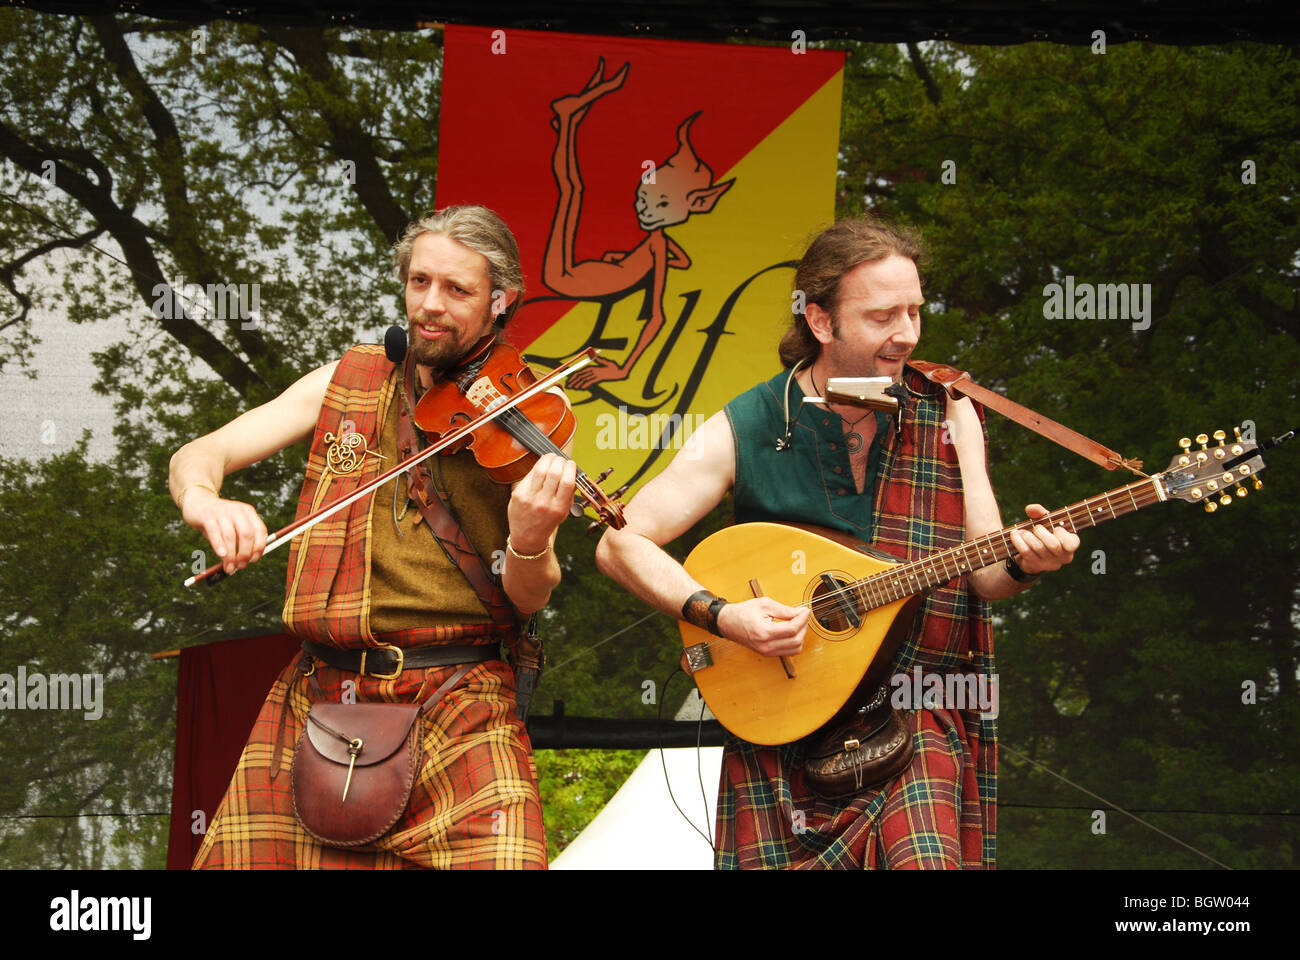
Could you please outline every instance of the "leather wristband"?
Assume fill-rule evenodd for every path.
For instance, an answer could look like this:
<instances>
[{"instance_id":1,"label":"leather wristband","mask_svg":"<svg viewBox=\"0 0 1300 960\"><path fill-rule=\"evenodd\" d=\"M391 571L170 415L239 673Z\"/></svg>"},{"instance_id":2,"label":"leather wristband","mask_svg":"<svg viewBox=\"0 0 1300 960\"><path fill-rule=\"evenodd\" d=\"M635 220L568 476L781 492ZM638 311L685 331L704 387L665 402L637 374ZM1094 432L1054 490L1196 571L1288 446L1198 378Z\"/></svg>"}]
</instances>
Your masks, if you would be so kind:
<instances>
[{"instance_id":1,"label":"leather wristband","mask_svg":"<svg viewBox=\"0 0 1300 960\"><path fill-rule=\"evenodd\" d=\"M1009 576L1014 580L1020 583L1032 583L1036 581L1040 575L1027 573L1015 562L1014 558L1008 557L1005 564L1005 568Z\"/></svg>"},{"instance_id":2,"label":"leather wristband","mask_svg":"<svg viewBox=\"0 0 1300 960\"><path fill-rule=\"evenodd\" d=\"M724 598L717 597L708 590L700 590L688 597L682 608L682 619L717 636L722 637L718 624L718 613L729 602Z\"/></svg>"}]
</instances>

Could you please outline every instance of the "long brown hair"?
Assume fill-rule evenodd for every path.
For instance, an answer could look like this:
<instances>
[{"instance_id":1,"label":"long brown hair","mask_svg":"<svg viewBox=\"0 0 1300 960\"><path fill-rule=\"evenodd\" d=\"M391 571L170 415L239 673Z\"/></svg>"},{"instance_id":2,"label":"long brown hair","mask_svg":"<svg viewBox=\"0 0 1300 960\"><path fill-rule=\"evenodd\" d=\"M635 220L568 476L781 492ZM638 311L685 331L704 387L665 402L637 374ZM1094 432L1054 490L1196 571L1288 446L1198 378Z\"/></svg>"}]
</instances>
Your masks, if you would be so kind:
<instances>
[{"instance_id":1,"label":"long brown hair","mask_svg":"<svg viewBox=\"0 0 1300 960\"><path fill-rule=\"evenodd\" d=\"M488 262L489 279L493 292L517 290L518 296L500 319L504 322L513 316L523 299L524 283L519 251L515 237L500 216L487 207L475 205L448 206L411 223L392 249L398 276L404 287L407 281L409 266L415 242L423 233L441 234L484 256Z\"/></svg>"},{"instance_id":2,"label":"long brown hair","mask_svg":"<svg viewBox=\"0 0 1300 960\"><path fill-rule=\"evenodd\" d=\"M796 292L802 292L804 303L815 303L830 314L834 330L841 278L859 264L883 259L892 254L908 257L919 267L925 256L920 233L912 227L895 227L873 218L857 217L842 220L823 231L814 239L796 269L794 287ZM781 364L788 369L801 361L814 361L822 346L810 331L804 312L796 312L778 347Z\"/></svg>"}]
</instances>

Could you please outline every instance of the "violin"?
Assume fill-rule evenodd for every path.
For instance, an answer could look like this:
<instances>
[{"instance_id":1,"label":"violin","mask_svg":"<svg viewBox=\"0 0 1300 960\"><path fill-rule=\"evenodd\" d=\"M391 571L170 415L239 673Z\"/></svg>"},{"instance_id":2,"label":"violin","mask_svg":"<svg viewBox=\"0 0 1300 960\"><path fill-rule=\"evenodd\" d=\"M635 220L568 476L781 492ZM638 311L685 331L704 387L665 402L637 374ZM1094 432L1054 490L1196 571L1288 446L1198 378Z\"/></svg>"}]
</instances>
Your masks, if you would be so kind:
<instances>
[{"instance_id":1,"label":"violin","mask_svg":"<svg viewBox=\"0 0 1300 960\"><path fill-rule=\"evenodd\" d=\"M545 391L575 370L594 361L597 351L589 346L579 355L560 365L540 381L515 353L519 366L513 377L498 375L501 384L519 386L512 394L487 401L489 409L483 409L466 422L460 422L461 410L451 410L446 418L457 417L457 422L437 441L332 503L275 531L268 536L263 556L337 513L399 475L443 450L463 447L476 431L482 430L501 418L514 418L515 407L545 396ZM621 505L601 492L597 484L611 472L607 470L594 482L582 474L579 488L597 510L603 521L620 528L624 525ZM528 442L539 449L537 456L548 452L566 456L532 421L514 424L514 431L524 434ZM201 581L212 585L226 578L222 563L218 562L183 582L187 588ZM522 478L532 466L520 464L510 467L506 464L498 465L513 472L523 468L518 475ZM573 416L568 412L569 432L561 437L559 443L564 443L572 433ZM430 413L429 426L434 429L436 419ZM575 503L574 510L581 514L581 508ZM429 410L437 409L438 404L432 403ZM480 352L481 343L475 350L476 357ZM534 430L546 440L539 439ZM559 417L560 424L567 418Z\"/></svg>"},{"instance_id":2,"label":"violin","mask_svg":"<svg viewBox=\"0 0 1300 960\"><path fill-rule=\"evenodd\" d=\"M432 442L463 428L538 382L538 378L516 349L491 334L479 341L457 368L448 372L421 397L411 417ZM577 421L564 397L548 391L534 394L489 423L479 427L442 451L447 455L469 449L490 477L498 483L513 483L523 478L542 455L551 453L571 461L561 448L572 437ZM625 525L620 502L604 493L598 484L611 472L607 470L594 480L577 468L577 491L597 515L597 523L620 529ZM582 508L575 503L574 516L582 516Z\"/></svg>"}]
</instances>

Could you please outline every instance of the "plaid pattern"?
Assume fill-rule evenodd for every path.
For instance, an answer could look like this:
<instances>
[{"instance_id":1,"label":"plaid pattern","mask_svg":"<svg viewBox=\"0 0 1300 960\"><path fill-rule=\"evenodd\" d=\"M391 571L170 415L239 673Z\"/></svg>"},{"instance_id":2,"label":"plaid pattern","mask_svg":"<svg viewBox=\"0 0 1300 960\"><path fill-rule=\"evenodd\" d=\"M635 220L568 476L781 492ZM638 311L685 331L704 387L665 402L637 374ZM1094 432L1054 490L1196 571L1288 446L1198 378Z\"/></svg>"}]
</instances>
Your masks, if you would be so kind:
<instances>
[{"instance_id":1,"label":"plaid pattern","mask_svg":"<svg viewBox=\"0 0 1300 960\"><path fill-rule=\"evenodd\" d=\"M767 749L728 737L719 794L716 863L719 868L992 868L995 864L996 806L996 720L982 718L977 710L923 709L909 714L916 751L910 767L884 788L839 801L822 800L807 785L802 766L802 743ZM909 371L906 382L918 397L907 405L900 436L883 438L880 472L874 499L873 542L879 549L906 560L961 543L964 535L963 491L955 444L944 442L945 397L940 388ZM959 671L992 675L996 670L987 604L969 592L964 576L932 592L893 663L899 673L919 663L925 672ZM771 426L764 424L747 441L737 426L738 458L750 444L770 444ZM843 528L841 523L813 511L785 518ZM818 502L821 481L806 477L810 503ZM743 504L737 499L737 519L742 519Z\"/></svg>"},{"instance_id":2,"label":"plaid pattern","mask_svg":"<svg viewBox=\"0 0 1300 960\"><path fill-rule=\"evenodd\" d=\"M367 496L295 539L290 548L283 620L288 630L298 636L324 644L347 647L372 646L375 640L369 626L369 526L373 496ZM343 433L356 432L366 440L366 450L380 452L379 436L385 412L397 385L395 365L388 361L381 346L365 345L352 348L341 360L324 396L296 514L302 517L358 488L389 467L377 456L365 455L359 468L345 475L327 469L327 433L337 440Z\"/></svg>"},{"instance_id":3,"label":"plaid pattern","mask_svg":"<svg viewBox=\"0 0 1300 960\"><path fill-rule=\"evenodd\" d=\"M289 767L312 700L341 701L348 680L358 702L421 702L457 669L453 666L406 670L395 681L363 677L321 665L311 680L302 675L309 658L292 663L278 676L258 717L224 799L208 829L194 868L546 868L545 838L530 739L515 713L514 672L501 660L476 664L440 705L422 718L422 763L408 809L393 829L373 845L345 850L324 847L304 831L293 813ZM500 632L491 624L420 627L376 636L370 629L370 526L372 497L365 498L304 534L291 545L284 620L291 634L349 650L385 643L407 648L443 643L496 643ZM376 452L385 409L393 397L398 375L380 346L358 346L346 353L326 391L297 511L300 517L391 467L368 455L353 474L326 473L326 433L358 432ZM440 552L430 537L429 550Z\"/></svg>"},{"instance_id":4,"label":"plaid pattern","mask_svg":"<svg viewBox=\"0 0 1300 960\"><path fill-rule=\"evenodd\" d=\"M547 860L544 828L529 738L524 727L514 716L514 675L502 661L478 663L440 705L420 720L424 755L407 810L390 832L371 845L343 850L323 846L303 830L292 810L290 763L315 693L295 662L278 677L258 717L226 795L210 825L194 863L195 869L277 869L546 868ZM316 676L325 700L341 700L344 680L356 681L358 702L412 702L431 693L456 670L455 666L406 671L396 680L382 681L320 666Z\"/></svg>"}]
</instances>

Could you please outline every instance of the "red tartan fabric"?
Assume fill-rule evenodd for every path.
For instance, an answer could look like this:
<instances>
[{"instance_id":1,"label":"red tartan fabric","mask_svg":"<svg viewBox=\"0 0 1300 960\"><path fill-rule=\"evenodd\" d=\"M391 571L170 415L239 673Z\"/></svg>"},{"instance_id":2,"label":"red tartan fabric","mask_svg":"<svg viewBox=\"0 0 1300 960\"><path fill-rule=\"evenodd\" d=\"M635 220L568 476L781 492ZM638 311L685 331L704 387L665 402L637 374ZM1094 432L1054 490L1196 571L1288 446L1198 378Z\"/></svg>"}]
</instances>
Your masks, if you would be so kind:
<instances>
[{"instance_id":1,"label":"red tartan fabric","mask_svg":"<svg viewBox=\"0 0 1300 960\"><path fill-rule=\"evenodd\" d=\"M995 863L996 807L996 722L976 711L926 707L909 714L916 750L912 765L891 783L848 800L826 801L813 794L803 775L801 743L767 749L728 738L718 799L718 868L992 868ZM859 497L865 504L831 491L847 466L838 417L797 422L793 456L768 452L785 428L781 397L786 374L755 388L727 407L737 444L737 477L755 478L762 464L771 472L779 461L783 490L804 490L804 504L782 503L786 520L821 524L867 538L877 547L902 559L914 559L964 541L963 489L955 445L944 440L945 399L942 390L910 371L906 381L915 394L906 406L901 431L881 437L877 486ZM924 672L994 674L993 645L987 606L969 591L963 576L932 592L893 664L899 674L919 664ZM736 520L768 519L760 485L752 481L736 489ZM792 386L791 409L802 401L797 387Z\"/></svg>"},{"instance_id":2,"label":"red tartan fabric","mask_svg":"<svg viewBox=\"0 0 1300 960\"><path fill-rule=\"evenodd\" d=\"M373 496L367 496L295 539L290 548L283 620L289 631L305 639L336 646L361 647L374 639L369 627L366 583L369 573L367 532ZM381 459L365 454L359 467L348 474L327 468L327 452L331 442L352 431L364 438L367 450L379 453L379 434L386 405L395 388L394 367L380 346L357 346L344 355L328 387L316 427L297 511L299 518L347 494L382 473Z\"/></svg>"},{"instance_id":3,"label":"red tartan fabric","mask_svg":"<svg viewBox=\"0 0 1300 960\"><path fill-rule=\"evenodd\" d=\"M210 825L194 864L195 868L342 868L471 867L546 868L546 846L530 740L515 714L514 675L503 660L479 663L422 723L424 755L409 809L393 830L371 846L343 851L322 846L302 829L293 813L289 766L315 690L293 663L280 674L264 703L223 802ZM371 495L295 540L291 549L284 618L287 630L302 638L348 650L385 643L407 648L450 643L497 643L497 628L490 624L417 627L376 636L369 627ZM350 431L362 435L368 450L378 451L385 413L398 379L381 346L360 346L344 355L328 388L317 425L298 509L300 517L383 471L378 457L366 456L354 473L324 472L330 440ZM388 682L319 666L316 677L323 699L338 702L348 693L359 702L420 702L457 668L410 669ZM424 530L431 551L441 551L431 534Z\"/></svg>"},{"instance_id":4,"label":"red tartan fabric","mask_svg":"<svg viewBox=\"0 0 1300 960\"><path fill-rule=\"evenodd\" d=\"M547 863L545 837L530 744L524 725L514 717L513 673L501 660L478 664L429 716L422 720L423 759L408 809L392 830L370 846L344 850L323 846L304 831L293 813L289 766L312 699L310 680L303 678L296 661L279 675L258 717L231 784L195 860L194 869L332 869L491 868L544 869ZM457 668L447 667L406 672L394 682L361 677L355 691L359 702L411 702L434 691ZM316 678L327 701L341 700L344 681L357 682L356 675L320 666Z\"/></svg>"}]
</instances>

